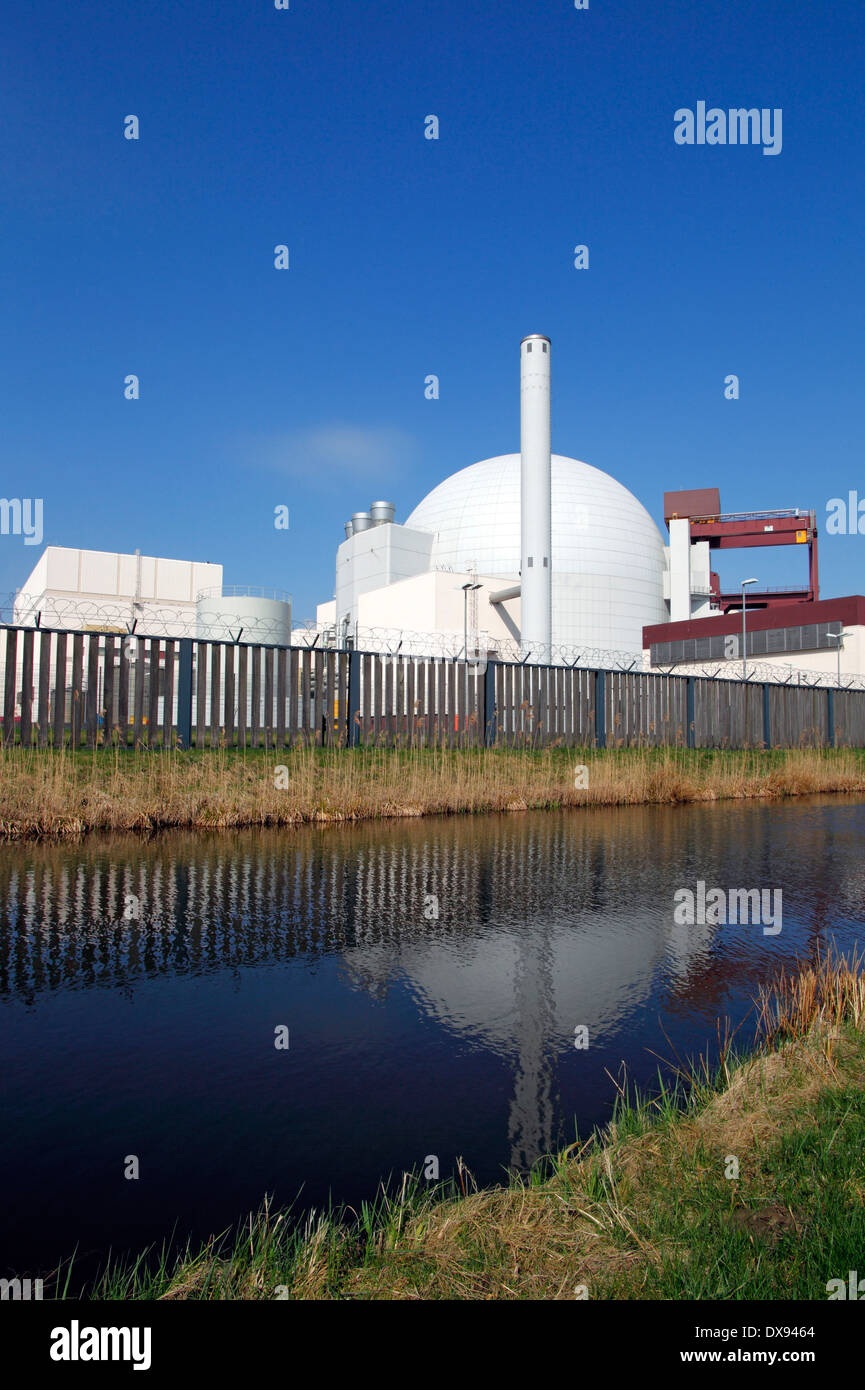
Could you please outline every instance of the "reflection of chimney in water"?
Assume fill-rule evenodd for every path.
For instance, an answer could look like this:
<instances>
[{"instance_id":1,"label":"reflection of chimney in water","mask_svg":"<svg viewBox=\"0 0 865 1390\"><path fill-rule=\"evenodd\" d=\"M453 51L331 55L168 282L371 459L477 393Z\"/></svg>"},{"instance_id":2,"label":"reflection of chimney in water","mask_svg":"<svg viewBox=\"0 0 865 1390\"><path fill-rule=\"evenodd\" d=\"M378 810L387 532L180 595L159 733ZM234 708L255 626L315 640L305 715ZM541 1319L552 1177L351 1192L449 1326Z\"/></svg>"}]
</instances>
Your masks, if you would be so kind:
<instances>
[{"instance_id":1,"label":"reflection of chimney in water","mask_svg":"<svg viewBox=\"0 0 865 1390\"><path fill-rule=\"evenodd\" d=\"M551 940L552 929L548 921L538 924L528 939L521 939L513 979L515 1014L515 1044L514 1093L509 1108L508 1136L510 1148L510 1166L524 1172L541 1156L551 1152L556 1104L553 1095L553 1064L551 1053L556 1032L555 1005L555 984Z\"/></svg>"}]
</instances>

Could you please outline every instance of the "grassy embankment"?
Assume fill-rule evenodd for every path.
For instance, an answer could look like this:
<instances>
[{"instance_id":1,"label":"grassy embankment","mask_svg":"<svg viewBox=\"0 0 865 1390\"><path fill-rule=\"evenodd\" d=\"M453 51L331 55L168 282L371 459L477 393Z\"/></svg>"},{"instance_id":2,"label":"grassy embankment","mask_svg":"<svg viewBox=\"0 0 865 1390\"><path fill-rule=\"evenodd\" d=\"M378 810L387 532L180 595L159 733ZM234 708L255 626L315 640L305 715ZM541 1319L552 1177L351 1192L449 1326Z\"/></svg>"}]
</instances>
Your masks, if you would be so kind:
<instances>
[{"instance_id":1,"label":"grassy embankment","mask_svg":"<svg viewBox=\"0 0 865 1390\"><path fill-rule=\"evenodd\" d=\"M828 1281L860 1268L865 1240L865 984L858 959L804 969L761 998L761 1043L750 1057L736 1060L726 1047L717 1070L693 1068L651 1100L622 1094L611 1127L508 1186L476 1192L462 1168L458 1190L425 1191L423 1182L404 1178L400 1188L359 1212L313 1214L300 1230L266 1204L236 1232L178 1257L111 1267L83 1296L99 1298L238 1299L572 1299L826 1299ZM69 1270L61 1294L78 1293ZM731 1155L739 1161L738 1178L728 1177Z\"/></svg>"},{"instance_id":2,"label":"grassy embankment","mask_svg":"<svg viewBox=\"0 0 865 1390\"><path fill-rule=\"evenodd\" d=\"M93 831L148 831L173 827L212 829L476 812L495 812L571 806L685 802L747 797L779 797L820 792L865 792L865 750L797 750L578 749L328 749L160 751L101 749L91 751L0 749L0 838L73 837ZM588 787L574 786L577 763L587 767ZM277 787L274 773L279 764L287 768L287 786Z\"/></svg>"}]
</instances>

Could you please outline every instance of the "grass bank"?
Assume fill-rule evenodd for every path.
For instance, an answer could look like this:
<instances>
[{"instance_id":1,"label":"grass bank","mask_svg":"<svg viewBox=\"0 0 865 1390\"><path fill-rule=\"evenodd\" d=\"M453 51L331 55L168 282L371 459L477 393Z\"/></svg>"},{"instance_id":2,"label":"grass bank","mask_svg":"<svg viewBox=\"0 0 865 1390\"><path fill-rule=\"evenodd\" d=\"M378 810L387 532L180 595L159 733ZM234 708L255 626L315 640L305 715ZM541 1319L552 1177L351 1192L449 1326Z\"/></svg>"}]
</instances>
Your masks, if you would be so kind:
<instances>
[{"instance_id":1,"label":"grass bank","mask_svg":"<svg viewBox=\"0 0 865 1390\"><path fill-rule=\"evenodd\" d=\"M697 1067L650 1099L622 1093L611 1127L505 1187L475 1192L463 1169L456 1187L429 1192L422 1181L405 1178L396 1191L355 1212L313 1214L301 1229L267 1203L235 1233L171 1260L111 1266L83 1297L124 1299L574 1299L826 1299L828 1282L860 1267L865 1239L865 987L859 959L804 968L761 999L761 1043L750 1057L737 1059L724 1049L717 1071ZM61 1294L77 1293L69 1270Z\"/></svg>"},{"instance_id":2,"label":"grass bank","mask_svg":"<svg viewBox=\"0 0 865 1390\"><path fill-rule=\"evenodd\" d=\"M746 797L779 797L822 792L865 793L865 750L797 750L750 751L659 749L353 749L296 748L273 752L218 749L197 751L64 750L8 748L0 751L0 838L70 838L96 831L151 831L168 828L208 829L295 825L432 814L519 811L573 806L689 802Z\"/></svg>"}]
</instances>

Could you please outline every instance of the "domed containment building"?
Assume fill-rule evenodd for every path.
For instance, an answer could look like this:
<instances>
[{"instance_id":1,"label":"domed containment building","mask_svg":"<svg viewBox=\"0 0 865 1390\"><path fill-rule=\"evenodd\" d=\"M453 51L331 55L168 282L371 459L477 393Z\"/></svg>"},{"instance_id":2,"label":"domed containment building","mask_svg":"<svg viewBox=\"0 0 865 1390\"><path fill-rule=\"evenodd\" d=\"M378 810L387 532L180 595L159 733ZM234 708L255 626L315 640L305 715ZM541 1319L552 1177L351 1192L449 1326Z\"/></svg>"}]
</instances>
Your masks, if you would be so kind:
<instances>
[{"instance_id":1,"label":"domed containment building","mask_svg":"<svg viewBox=\"0 0 865 1390\"><path fill-rule=\"evenodd\" d=\"M599 649L641 652L643 627L665 621L665 541L644 506L617 481L594 466L550 451L550 340L541 335L529 335L520 345L521 451L482 460L446 478L415 507L404 524L395 524L393 504L377 502L346 524L346 538L337 550L334 602L318 607L318 623L335 628L336 639L363 646L370 629L405 634L403 650L468 652L516 654L542 663L563 649Z\"/></svg>"},{"instance_id":2,"label":"domed containment building","mask_svg":"<svg viewBox=\"0 0 865 1390\"><path fill-rule=\"evenodd\" d=\"M551 457L551 533L552 645L641 650L643 625L662 620L666 611L663 594L665 544L654 521L636 497L607 473L578 460L555 454ZM432 563L461 573L476 569L477 573L512 582L519 578L521 538L521 454L507 454L478 462L449 477L424 498L408 517L405 526L433 533Z\"/></svg>"}]
</instances>

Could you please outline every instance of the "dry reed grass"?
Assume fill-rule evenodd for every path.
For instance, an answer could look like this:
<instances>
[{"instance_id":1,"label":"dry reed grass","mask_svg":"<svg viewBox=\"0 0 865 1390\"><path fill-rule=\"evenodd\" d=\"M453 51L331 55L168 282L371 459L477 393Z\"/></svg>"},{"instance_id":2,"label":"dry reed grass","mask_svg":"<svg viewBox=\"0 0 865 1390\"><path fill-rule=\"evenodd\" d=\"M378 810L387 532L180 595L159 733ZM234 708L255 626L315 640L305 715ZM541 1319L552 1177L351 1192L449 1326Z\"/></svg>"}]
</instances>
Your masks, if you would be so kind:
<instances>
[{"instance_id":1,"label":"dry reed grass","mask_svg":"<svg viewBox=\"0 0 865 1390\"><path fill-rule=\"evenodd\" d=\"M761 1029L768 1040L806 1035L817 1026L822 1027L831 1039L846 1021L860 1029L865 1022L865 981L862 952L855 951L849 959L837 960L828 955L819 958L816 963L802 966L795 972L782 971L772 989L762 989L759 998Z\"/></svg>"},{"instance_id":2,"label":"dry reed grass","mask_svg":"<svg viewBox=\"0 0 865 1390\"><path fill-rule=\"evenodd\" d=\"M752 797L781 797L822 792L865 793L865 756L856 750L728 751L696 752L678 748L617 750L367 749L354 750L294 748L277 752L96 750L90 753L12 748L0 751L0 838L74 838L93 831L151 831L175 827L207 829L295 825L423 815L521 811L535 808L685 802ZM588 788L575 787L575 767L581 763L588 768ZM276 788L275 768L286 767L288 787Z\"/></svg>"}]
</instances>

